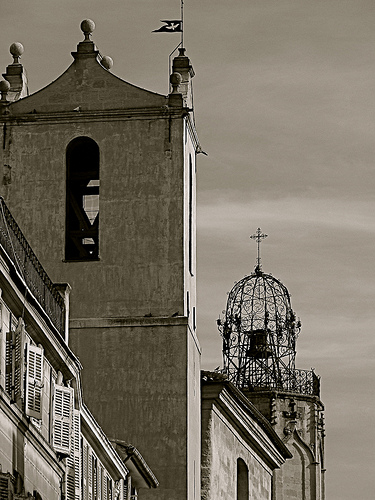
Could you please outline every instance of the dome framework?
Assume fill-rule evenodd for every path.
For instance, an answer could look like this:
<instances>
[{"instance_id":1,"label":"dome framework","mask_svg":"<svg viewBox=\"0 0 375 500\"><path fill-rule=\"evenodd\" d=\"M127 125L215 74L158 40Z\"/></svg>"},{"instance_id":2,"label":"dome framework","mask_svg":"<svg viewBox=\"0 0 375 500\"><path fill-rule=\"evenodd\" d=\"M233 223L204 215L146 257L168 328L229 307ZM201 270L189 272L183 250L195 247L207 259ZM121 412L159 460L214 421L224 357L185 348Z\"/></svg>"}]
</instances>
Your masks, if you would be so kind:
<instances>
[{"instance_id":1,"label":"dome framework","mask_svg":"<svg viewBox=\"0 0 375 500\"><path fill-rule=\"evenodd\" d=\"M281 282L272 276L262 272L258 264L254 272L237 282L229 293L224 319L217 322L223 341L224 371L231 382L241 389L250 391L271 389L308 394L314 394L317 390L317 378L312 371L295 370L296 341L300 331L301 325L292 308L288 290Z\"/></svg>"}]
</instances>

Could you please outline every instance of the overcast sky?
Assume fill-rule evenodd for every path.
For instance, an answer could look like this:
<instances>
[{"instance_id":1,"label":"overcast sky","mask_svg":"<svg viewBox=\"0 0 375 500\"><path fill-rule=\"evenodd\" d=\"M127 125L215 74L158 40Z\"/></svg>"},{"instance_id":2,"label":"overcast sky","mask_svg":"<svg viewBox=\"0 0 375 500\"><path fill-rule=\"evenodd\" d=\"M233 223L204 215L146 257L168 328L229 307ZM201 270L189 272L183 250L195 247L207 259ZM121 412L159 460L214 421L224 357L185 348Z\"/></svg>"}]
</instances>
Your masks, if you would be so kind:
<instances>
[{"instance_id":1,"label":"overcast sky","mask_svg":"<svg viewBox=\"0 0 375 500\"><path fill-rule=\"evenodd\" d=\"M262 269L280 279L290 290L293 307L302 322L302 331L297 346L297 368L314 369L322 378L322 398L326 406L327 500L373 500L375 487L374 363L375 235L374 207L375 113L375 0L185 0L185 44L196 73L194 80L195 114L201 145L208 155L198 157L198 325L203 354L203 369L213 369L222 363L220 338L216 329L216 319L225 307L228 292L235 282L254 269L257 245L248 237L259 227L270 236L262 244ZM71 52L83 38L79 26L82 19L91 18L97 23L93 38L101 53L114 59L113 73L138 86L164 94L168 91L168 56L179 42L179 35L150 33L161 26L160 19L179 19L180 0L1 0L0 5L0 60L2 71L12 60L7 49L13 41L21 41L26 49L22 61L28 73L30 91L34 92L61 74L72 62Z\"/></svg>"}]
</instances>

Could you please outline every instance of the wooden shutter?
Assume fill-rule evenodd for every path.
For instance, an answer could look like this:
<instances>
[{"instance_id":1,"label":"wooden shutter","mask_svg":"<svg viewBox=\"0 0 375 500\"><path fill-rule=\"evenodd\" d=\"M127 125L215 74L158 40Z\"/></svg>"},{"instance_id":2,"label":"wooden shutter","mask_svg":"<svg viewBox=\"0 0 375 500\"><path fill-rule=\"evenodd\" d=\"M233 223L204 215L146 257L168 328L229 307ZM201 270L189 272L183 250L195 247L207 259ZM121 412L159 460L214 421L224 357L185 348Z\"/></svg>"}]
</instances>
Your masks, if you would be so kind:
<instances>
[{"instance_id":1,"label":"wooden shutter","mask_svg":"<svg viewBox=\"0 0 375 500\"><path fill-rule=\"evenodd\" d=\"M6 332L6 351L5 362L6 366L5 381L5 388L12 401L17 403L22 409L22 405L24 397L24 364L25 330L23 321L20 317L15 331Z\"/></svg>"},{"instance_id":2,"label":"wooden shutter","mask_svg":"<svg viewBox=\"0 0 375 500\"><path fill-rule=\"evenodd\" d=\"M23 318L19 318L18 324L14 333L13 338L13 393L12 398L22 409L22 405L24 398L24 374L25 362L24 358L25 346L25 330Z\"/></svg>"},{"instance_id":3,"label":"wooden shutter","mask_svg":"<svg viewBox=\"0 0 375 500\"><path fill-rule=\"evenodd\" d=\"M71 447L71 454L67 458L66 465L67 463L66 488L66 496L67 500L81 500L81 447L80 414L79 410L74 409L73 414L73 427Z\"/></svg>"},{"instance_id":4,"label":"wooden shutter","mask_svg":"<svg viewBox=\"0 0 375 500\"><path fill-rule=\"evenodd\" d=\"M43 362L43 349L33 345L29 344L27 345L26 368L26 380L25 403L25 410L26 414L36 419L42 420L42 406L43 384L44 375Z\"/></svg>"},{"instance_id":5,"label":"wooden shutter","mask_svg":"<svg viewBox=\"0 0 375 500\"><path fill-rule=\"evenodd\" d=\"M87 462L88 466L88 472L87 476L88 480L87 484L88 486L88 500L92 500L92 464L92 455L90 451L90 448L88 448Z\"/></svg>"},{"instance_id":6,"label":"wooden shutter","mask_svg":"<svg viewBox=\"0 0 375 500\"><path fill-rule=\"evenodd\" d=\"M81 427L80 412L81 411L74 409L73 419L74 425L73 424L74 432L74 445L73 443L74 451L74 458L75 480L75 496L76 500L81 500L81 473L82 475L81 466Z\"/></svg>"},{"instance_id":7,"label":"wooden shutter","mask_svg":"<svg viewBox=\"0 0 375 500\"><path fill-rule=\"evenodd\" d=\"M58 385L55 385L53 407L53 446L56 451L68 455L71 453L71 448L73 425L73 406L74 392L73 388L66 387Z\"/></svg>"},{"instance_id":8,"label":"wooden shutter","mask_svg":"<svg viewBox=\"0 0 375 500\"><path fill-rule=\"evenodd\" d=\"M82 456L82 490L83 488L82 494L83 500L87 500L88 498L88 461L87 463L88 455L88 445L84 442L81 450Z\"/></svg>"},{"instance_id":9,"label":"wooden shutter","mask_svg":"<svg viewBox=\"0 0 375 500\"><path fill-rule=\"evenodd\" d=\"M15 480L14 476L9 473L4 473L0 472L0 499L3 500L9 500L13 499L13 494L14 490Z\"/></svg>"},{"instance_id":10,"label":"wooden shutter","mask_svg":"<svg viewBox=\"0 0 375 500\"><path fill-rule=\"evenodd\" d=\"M13 348L13 335L11 331L6 333L6 346L5 363L6 367L5 372L5 388L8 395L12 398L12 389L13 381L12 383L13 378L12 371L13 364L12 360Z\"/></svg>"},{"instance_id":11,"label":"wooden shutter","mask_svg":"<svg viewBox=\"0 0 375 500\"><path fill-rule=\"evenodd\" d=\"M107 475L105 471L105 469L103 469L102 476L102 498L103 500L107 500Z\"/></svg>"}]
</instances>

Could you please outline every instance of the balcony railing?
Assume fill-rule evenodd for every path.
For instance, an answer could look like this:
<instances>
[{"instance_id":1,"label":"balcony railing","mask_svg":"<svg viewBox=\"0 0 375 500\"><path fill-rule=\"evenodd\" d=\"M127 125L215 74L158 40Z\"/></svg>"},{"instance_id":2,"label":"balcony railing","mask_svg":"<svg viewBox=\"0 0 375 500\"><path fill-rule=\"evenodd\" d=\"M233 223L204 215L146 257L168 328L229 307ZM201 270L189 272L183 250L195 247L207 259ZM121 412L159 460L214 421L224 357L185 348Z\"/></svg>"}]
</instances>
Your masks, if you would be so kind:
<instances>
[{"instance_id":1,"label":"balcony railing","mask_svg":"<svg viewBox=\"0 0 375 500\"><path fill-rule=\"evenodd\" d=\"M303 370L291 368L286 368L275 370L268 367L263 370L259 369L257 372L253 372L240 379L238 377L238 371L228 372L225 368L222 373L226 373L230 381L243 390L252 392L276 390L277 391L295 393L303 395L310 395L320 397L320 378L315 374L314 370Z\"/></svg>"},{"instance_id":2,"label":"balcony railing","mask_svg":"<svg viewBox=\"0 0 375 500\"><path fill-rule=\"evenodd\" d=\"M290 371L287 379L284 383L285 388L284 390L301 394L306 395L311 395L320 396L320 379L313 370L303 370L295 369Z\"/></svg>"},{"instance_id":3,"label":"balcony railing","mask_svg":"<svg viewBox=\"0 0 375 500\"><path fill-rule=\"evenodd\" d=\"M19 227L10 212L3 199L0 196L0 243L3 248L26 284L27 287L42 307L62 337L64 338L64 299L56 289L34 253Z\"/></svg>"}]
</instances>

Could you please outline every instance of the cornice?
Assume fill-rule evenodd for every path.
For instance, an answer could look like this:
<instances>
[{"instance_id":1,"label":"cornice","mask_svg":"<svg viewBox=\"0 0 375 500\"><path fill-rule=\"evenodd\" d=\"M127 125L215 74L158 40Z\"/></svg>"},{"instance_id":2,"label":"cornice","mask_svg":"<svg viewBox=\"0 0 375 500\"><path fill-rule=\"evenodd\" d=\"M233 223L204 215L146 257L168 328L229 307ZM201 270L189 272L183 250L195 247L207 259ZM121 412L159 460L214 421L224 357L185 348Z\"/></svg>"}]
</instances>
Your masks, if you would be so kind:
<instances>
[{"instance_id":1,"label":"cornice","mask_svg":"<svg viewBox=\"0 0 375 500\"><path fill-rule=\"evenodd\" d=\"M34 124L54 123L58 124L63 123L72 123L93 122L98 121L102 122L150 119L176 119L186 117L186 109L182 107L173 107L166 104L166 106L118 109L96 110L80 110L62 111L43 113L36 110L33 112L18 114L12 114L12 107L6 108L7 115L3 108L3 113L0 117L0 122L20 125L33 123Z\"/></svg>"},{"instance_id":2,"label":"cornice","mask_svg":"<svg viewBox=\"0 0 375 500\"><path fill-rule=\"evenodd\" d=\"M178 316L176 317L128 317L106 318L80 318L70 319L69 327L71 331L73 329L100 328L110 328L133 327L138 327L171 326L188 326L188 318L184 316Z\"/></svg>"}]
</instances>

